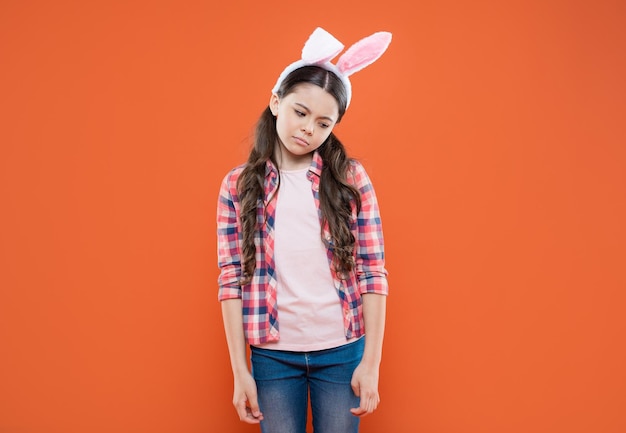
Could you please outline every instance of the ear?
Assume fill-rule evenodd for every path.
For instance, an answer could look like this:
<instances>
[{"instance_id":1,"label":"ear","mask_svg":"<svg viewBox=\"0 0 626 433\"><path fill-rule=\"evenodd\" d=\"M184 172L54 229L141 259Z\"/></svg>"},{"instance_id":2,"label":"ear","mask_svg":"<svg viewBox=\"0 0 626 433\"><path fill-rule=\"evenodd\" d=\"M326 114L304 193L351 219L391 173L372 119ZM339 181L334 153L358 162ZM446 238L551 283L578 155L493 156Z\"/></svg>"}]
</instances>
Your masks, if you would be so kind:
<instances>
[{"instance_id":1,"label":"ear","mask_svg":"<svg viewBox=\"0 0 626 433\"><path fill-rule=\"evenodd\" d=\"M274 116L277 116L279 103L280 101L276 93L272 93L271 98L270 96L269 106L270 110Z\"/></svg>"},{"instance_id":2,"label":"ear","mask_svg":"<svg viewBox=\"0 0 626 433\"><path fill-rule=\"evenodd\" d=\"M348 76L362 69L376 61L386 50L391 42L392 36L390 32L377 32L359 41L350 47L339 59L336 66L343 75Z\"/></svg>"},{"instance_id":3,"label":"ear","mask_svg":"<svg viewBox=\"0 0 626 433\"><path fill-rule=\"evenodd\" d=\"M317 27L309 37L304 46L302 52L302 60L309 64L322 64L328 62L338 55L343 50L344 45L333 36L322 28Z\"/></svg>"}]
</instances>

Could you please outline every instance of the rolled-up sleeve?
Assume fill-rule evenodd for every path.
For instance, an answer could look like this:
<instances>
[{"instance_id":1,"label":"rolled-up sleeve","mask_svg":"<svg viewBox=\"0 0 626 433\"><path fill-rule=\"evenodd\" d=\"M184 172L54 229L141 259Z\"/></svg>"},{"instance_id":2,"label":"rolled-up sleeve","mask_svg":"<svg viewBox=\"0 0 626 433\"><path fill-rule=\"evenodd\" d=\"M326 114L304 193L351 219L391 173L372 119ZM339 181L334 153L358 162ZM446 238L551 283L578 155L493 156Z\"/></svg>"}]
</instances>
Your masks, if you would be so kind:
<instances>
[{"instance_id":1,"label":"rolled-up sleeve","mask_svg":"<svg viewBox=\"0 0 626 433\"><path fill-rule=\"evenodd\" d=\"M354 161L351 168L352 181L354 185L361 192L361 209L357 216L356 237L356 271L358 283L358 289L361 294L372 293L387 295L388 291L387 271L385 267L384 240L379 208L376 195L370 179L360 162Z\"/></svg>"},{"instance_id":2,"label":"rolled-up sleeve","mask_svg":"<svg viewBox=\"0 0 626 433\"><path fill-rule=\"evenodd\" d=\"M218 265L220 269L218 280L219 289L218 296L219 301L223 300L237 298L241 298L241 287L239 283L241 275L241 264L240 245L239 241L240 233L235 202L233 196L236 195L236 185L237 173L234 169L224 178L220 189L217 208L217 225Z\"/></svg>"}]
</instances>

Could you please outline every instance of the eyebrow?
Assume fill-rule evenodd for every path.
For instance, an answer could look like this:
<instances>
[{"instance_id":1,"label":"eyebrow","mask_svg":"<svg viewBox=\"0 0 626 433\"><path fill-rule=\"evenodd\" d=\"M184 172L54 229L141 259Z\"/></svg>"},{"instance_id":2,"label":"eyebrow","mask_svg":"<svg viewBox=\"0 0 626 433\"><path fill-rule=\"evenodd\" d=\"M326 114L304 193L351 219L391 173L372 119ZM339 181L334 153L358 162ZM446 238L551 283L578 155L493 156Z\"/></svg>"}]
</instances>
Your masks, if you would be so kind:
<instances>
[{"instance_id":1,"label":"eyebrow","mask_svg":"<svg viewBox=\"0 0 626 433\"><path fill-rule=\"evenodd\" d=\"M295 105L297 105L301 107L310 113L311 112L309 108L305 105L301 103L297 102L295 102ZM332 117L326 116L320 116L321 119L326 119L330 121L330 122L334 122L334 120Z\"/></svg>"}]
</instances>

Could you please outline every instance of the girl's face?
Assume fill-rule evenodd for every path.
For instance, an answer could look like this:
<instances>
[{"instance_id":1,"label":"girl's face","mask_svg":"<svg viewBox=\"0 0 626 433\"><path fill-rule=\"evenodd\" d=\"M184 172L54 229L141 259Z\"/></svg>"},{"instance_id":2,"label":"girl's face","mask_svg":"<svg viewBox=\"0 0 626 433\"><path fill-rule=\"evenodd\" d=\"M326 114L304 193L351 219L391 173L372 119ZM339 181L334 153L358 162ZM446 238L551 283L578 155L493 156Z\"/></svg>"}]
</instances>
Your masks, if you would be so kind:
<instances>
[{"instance_id":1,"label":"girl's face","mask_svg":"<svg viewBox=\"0 0 626 433\"><path fill-rule=\"evenodd\" d=\"M280 142L276 145L275 155L281 169L288 170L294 170L307 167L311 164L312 152L321 146L331 133L338 118L338 104L333 96L318 86L312 84L304 83L296 86L292 92L280 99L274 93L271 98L269 106L273 115L276 116L276 127Z\"/></svg>"}]
</instances>

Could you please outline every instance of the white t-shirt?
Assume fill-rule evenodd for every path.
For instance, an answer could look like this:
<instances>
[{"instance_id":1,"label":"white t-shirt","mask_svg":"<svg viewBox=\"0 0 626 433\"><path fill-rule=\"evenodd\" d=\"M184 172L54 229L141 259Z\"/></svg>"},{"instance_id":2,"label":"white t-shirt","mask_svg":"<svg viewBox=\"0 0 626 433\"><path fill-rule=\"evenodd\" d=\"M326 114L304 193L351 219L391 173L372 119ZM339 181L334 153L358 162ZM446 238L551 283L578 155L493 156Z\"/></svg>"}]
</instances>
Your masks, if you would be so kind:
<instances>
[{"instance_id":1,"label":"white t-shirt","mask_svg":"<svg viewBox=\"0 0 626 433\"><path fill-rule=\"evenodd\" d=\"M280 183L276 205L274 257L277 280L277 296L280 339L276 342L268 343L258 346L268 349L292 351L310 351L321 350L339 346L347 343L343 322L341 306L331 273L325 247L320 236L320 221L306 169L280 172Z\"/></svg>"}]
</instances>

